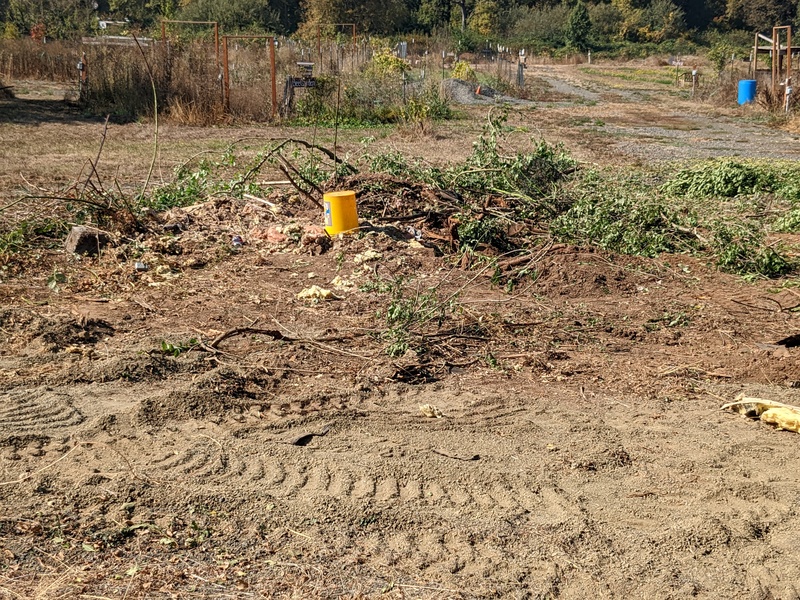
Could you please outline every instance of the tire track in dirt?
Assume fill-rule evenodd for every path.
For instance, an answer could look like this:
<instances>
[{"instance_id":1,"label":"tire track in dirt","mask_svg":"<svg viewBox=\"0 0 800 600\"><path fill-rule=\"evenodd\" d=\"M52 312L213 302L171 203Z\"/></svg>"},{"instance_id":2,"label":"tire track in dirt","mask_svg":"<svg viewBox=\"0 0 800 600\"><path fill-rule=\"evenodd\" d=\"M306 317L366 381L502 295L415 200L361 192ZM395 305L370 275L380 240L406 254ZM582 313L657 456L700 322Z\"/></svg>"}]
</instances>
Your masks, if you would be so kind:
<instances>
[{"instance_id":1,"label":"tire track in dirt","mask_svg":"<svg viewBox=\"0 0 800 600\"><path fill-rule=\"evenodd\" d=\"M436 474L436 464L430 465L423 458L393 466L388 460L374 469L325 457L279 455L257 454L246 447L234 447L229 450L209 439L195 439L191 445L178 454L171 452L148 462L148 475L158 479L167 478L177 481L201 479L211 484L253 486L277 498L313 501L327 498L358 503L375 503L379 505L422 505L453 509L469 508L484 511L530 511L539 508L543 500L539 488L518 474L495 471L490 465L474 468L469 476L456 481Z\"/></svg>"},{"instance_id":2,"label":"tire track in dirt","mask_svg":"<svg viewBox=\"0 0 800 600\"><path fill-rule=\"evenodd\" d=\"M13 393L0 396L0 434L5 433L12 435L34 432L39 433L64 429L81 424L85 419L84 415L72 405L72 397L65 393L47 392L42 393L39 389L20 393Z\"/></svg>"}]
</instances>

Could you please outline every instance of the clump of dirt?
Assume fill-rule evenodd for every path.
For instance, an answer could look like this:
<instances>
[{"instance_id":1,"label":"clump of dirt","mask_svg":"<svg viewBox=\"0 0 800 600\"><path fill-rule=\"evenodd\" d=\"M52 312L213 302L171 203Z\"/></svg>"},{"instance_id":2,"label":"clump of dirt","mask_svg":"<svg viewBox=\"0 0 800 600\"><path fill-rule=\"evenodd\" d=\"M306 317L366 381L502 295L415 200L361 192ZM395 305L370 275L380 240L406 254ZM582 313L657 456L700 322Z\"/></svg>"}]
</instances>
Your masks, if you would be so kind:
<instances>
[{"instance_id":1,"label":"clump of dirt","mask_svg":"<svg viewBox=\"0 0 800 600\"><path fill-rule=\"evenodd\" d=\"M260 372L252 372L226 367L219 367L194 377L190 384L169 392L167 396L159 399L146 399L141 402L137 412L139 422L151 426L160 426L170 421L206 418L225 414L230 411L241 412L264 401L275 384L274 380Z\"/></svg>"},{"instance_id":2,"label":"clump of dirt","mask_svg":"<svg viewBox=\"0 0 800 600\"><path fill-rule=\"evenodd\" d=\"M45 351L54 352L78 344L95 344L102 340L106 339L114 334L114 328L104 321L91 319L82 321L71 320L42 325L44 331L35 337L34 341L40 343Z\"/></svg>"}]
</instances>

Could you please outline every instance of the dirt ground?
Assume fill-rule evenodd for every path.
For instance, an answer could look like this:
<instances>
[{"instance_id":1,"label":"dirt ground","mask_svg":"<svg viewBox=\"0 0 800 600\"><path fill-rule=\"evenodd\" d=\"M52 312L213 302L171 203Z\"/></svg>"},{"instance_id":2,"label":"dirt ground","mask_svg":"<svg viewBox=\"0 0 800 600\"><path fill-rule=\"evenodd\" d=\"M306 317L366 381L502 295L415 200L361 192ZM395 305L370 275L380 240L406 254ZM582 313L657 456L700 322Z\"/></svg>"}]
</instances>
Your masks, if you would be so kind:
<instances>
[{"instance_id":1,"label":"dirt ground","mask_svg":"<svg viewBox=\"0 0 800 600\"><path fill-rule=\"evenodd\" d=\"M800 598L798 436L719 409L741 393L800 405L796 279L747 282L683 254L646 260L546 242L529 260L536 277L507 289L478 266L466 271L389 224L321 246L316 233L322 217L303 205L293 206L295 229L263 206L220 197L200 206L154 217L178 234L145 236L133 257L130 245L78 260L59 249L43 251L18 268L0 271L0 598L727 598L788 600ZM549 91L511 114L520 140L533 134L563 143L585 164L647 164L721 155L797 158L797 136L769 126L756 108L712 108L630 69L601 66L529 68ZM0 104L0 199L9 205L20 189L55 188L73 179L96 150L103 124L63 109L57 95L37 99L17 81L18 100ZM343 151L356 152L365 136L379 152L394 150L438 163L466 155L486 116L486 107L465 107L466 118L436 126L422 137L397 129L338 132ZM454 308L418 339L426 351L387 356L386 308L398 275L421 293L431 288ZM199 150L219 150L236 139L316 135L309 130L250 127L191 129L167 125L162 128L157 178ZM151 124L110 125L101 165L133 190L144 180L152 151ZM297 293L315 284L334 292L328 300L299 300ZM334 133L318 131L318 142L332 145ZM242 235L244 246L231 249L232 235Z\"/></svg>"}]
</instances>

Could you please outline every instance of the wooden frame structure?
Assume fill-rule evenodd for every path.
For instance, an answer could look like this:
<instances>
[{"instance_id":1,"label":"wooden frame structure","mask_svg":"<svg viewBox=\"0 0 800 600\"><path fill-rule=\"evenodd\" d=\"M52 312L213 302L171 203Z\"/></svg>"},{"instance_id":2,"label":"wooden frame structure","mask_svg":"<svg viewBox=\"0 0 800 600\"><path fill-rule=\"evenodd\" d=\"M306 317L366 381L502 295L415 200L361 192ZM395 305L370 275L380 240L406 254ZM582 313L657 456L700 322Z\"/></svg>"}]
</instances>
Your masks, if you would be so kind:
<instances>
[{"instance_id":1,"label":"wooden frame structure","mask_svg":"<svg viewBox=\"0 0 800 600\"><path fill-rule=\"evenodd\" d=\"M800 46L792 46L792 26L774 26L772 33L772 39L760 33L756 33L753 48L752 77L756 77L758 69L758 54L767 54L772 57L771 66L771 85L773 94L777 96L780 87L791 78L792 66L792 54L800 52ZM769 43L769 45L759 45L761 41ZM786 43L781 43L783 37Z\"/></svg>"},{"instance_id":2,"label":"wooden frame structure","mask_svg":"<svg viewBox=\"0 0 800 600\"><path fill-rule=\"evenodd\" d=\"M271 75L270 73L271 85L271 115L274 120L277 114L277 96L276 73L275 40L275 36L249 35L234 35L230 36L223 36L223 103L225 111L230 111L230 83L229 72L228 39L251 39L266 40L269 46Z\"/></svg>"}]
</instances>

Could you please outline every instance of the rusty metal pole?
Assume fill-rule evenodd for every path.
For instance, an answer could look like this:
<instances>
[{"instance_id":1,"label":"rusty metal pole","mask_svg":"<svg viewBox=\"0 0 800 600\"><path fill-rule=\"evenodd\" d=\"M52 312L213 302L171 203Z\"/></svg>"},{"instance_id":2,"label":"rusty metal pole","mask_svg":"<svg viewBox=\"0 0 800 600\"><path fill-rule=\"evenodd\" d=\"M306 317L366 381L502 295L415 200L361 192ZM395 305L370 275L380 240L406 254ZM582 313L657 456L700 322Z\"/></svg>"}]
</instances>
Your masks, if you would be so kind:
<instances>
[{"instance_id":1,"label":"rusty metal pole","mask_svg":"<svg viewBox=\"0 0 800 600\"><path fill-rule=\"evenodd\" d=\"M227 113L230 109L229 94L229 76L228 53L228 36L223 36L223 103L224 109Z\"/></svg>"},{"instance_id":2,"label":"rusty metal pole","mask_svg":"<svg viewBox=\"0 0 800 600\"><path fill-rule=\"evenodd\" d=\"M277 92L276 75L277 77L276 68L275 43L275 37L269 37L268 41L270 45L271 81L271 95L272 103L271 112L273 121L276 117L277 113Z\"/></svg>"}]
</instances>

